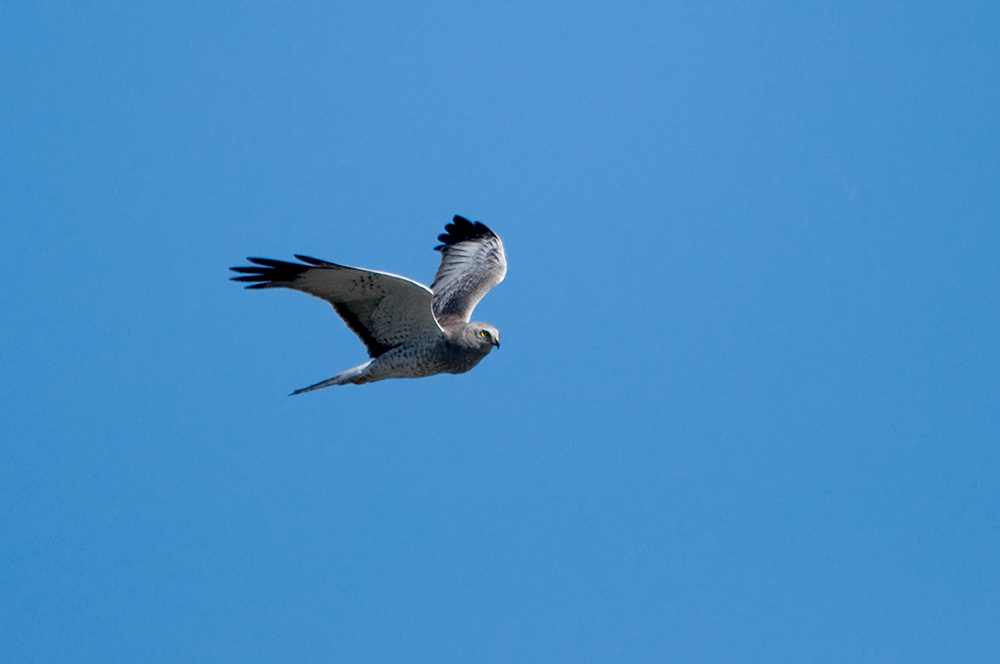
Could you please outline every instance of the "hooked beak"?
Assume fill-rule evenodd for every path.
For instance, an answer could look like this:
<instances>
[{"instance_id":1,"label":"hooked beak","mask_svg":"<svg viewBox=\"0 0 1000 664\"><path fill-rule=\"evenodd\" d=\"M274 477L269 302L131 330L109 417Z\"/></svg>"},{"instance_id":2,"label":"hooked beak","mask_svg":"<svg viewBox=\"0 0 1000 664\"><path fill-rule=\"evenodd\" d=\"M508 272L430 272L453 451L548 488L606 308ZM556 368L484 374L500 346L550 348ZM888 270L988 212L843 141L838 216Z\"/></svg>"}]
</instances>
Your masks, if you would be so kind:
<instances>
[{"instance_id":1,"label":"hooked beak","mask_svg":"<svg viewBox=\"0 0 1000 664\"><path fill-rule=\"evenodd\" d=\"M493 344L498 350L500 347L500 342L499 337L496 337L493 342Z\"/></svg>"}]
</instances>

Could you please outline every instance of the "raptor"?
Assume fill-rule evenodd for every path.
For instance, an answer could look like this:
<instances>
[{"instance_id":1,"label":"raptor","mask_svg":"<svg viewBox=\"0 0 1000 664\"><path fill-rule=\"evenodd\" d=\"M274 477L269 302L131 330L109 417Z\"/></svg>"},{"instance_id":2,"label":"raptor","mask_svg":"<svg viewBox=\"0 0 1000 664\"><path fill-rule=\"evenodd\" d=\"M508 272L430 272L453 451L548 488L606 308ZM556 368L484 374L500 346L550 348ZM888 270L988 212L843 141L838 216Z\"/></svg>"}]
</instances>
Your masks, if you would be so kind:
<instances>
[{"instance_id":1,"label":"raptor","mask_svg":"<svg viewBox=\"0 0 1000 664\"><path fill-rule=\"evenodd\" d=\"M371 360L331 378L293 392L299 394L333 385L362 384L392 378L417 378L442 373L462 374L476 366L492 349L500 346L499 331L489 324L469 321L474 308L487 292L503 280L507 268L503 244L498 236L484 224L456 215L438 238L441 244L434 248L441 253L441 263L430 288L396 274L345 266L298 254L296 263L265 258L249 257L250 266L232 267L237 282L248 282L247 289L286 288L303 292L328 301L343 321L363 341Z\"/></svg>"}]
</instances>

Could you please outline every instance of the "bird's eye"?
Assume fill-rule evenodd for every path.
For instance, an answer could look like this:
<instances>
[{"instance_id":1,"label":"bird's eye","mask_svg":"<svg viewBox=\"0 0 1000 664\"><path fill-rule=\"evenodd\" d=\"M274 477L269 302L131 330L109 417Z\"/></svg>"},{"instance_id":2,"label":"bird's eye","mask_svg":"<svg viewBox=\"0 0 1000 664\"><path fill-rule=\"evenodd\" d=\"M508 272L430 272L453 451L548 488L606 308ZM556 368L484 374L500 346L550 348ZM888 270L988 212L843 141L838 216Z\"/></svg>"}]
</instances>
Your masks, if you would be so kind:
<instances>
[{"instance_id":1,"label":"bird's eye","mask_svg":"<svg viewBox=\"0 0 1000 664\"><path fill-rule=\"evenodd\" d=\"M489 338L490 335L488 331L486 330L482 330L479 335L485 338Z\"/></svg>"}]
</instances>

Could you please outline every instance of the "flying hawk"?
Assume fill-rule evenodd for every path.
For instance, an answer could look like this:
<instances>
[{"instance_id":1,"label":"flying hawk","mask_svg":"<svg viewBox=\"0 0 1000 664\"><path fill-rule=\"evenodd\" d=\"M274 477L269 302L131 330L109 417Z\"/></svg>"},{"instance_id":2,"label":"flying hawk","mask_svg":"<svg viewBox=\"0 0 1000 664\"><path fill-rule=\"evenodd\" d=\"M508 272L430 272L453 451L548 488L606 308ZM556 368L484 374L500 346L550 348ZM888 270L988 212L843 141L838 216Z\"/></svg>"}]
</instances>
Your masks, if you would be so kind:
<instances>
[{"instance_id":1,"label":"flying hawk","mask_svg":"<svg viewBox=\"0 0 1000 664\"><path fill-rule=\"evenodd\" d=\"M371 360L328 379L293 392L298 394L333 385L360 384L393 378L417 378L442 373L463 373L472 369L495 347L500 347L499 332L487 323L470 322L472 311L487 292L502 281L506 272L506 260L501 239L485 225L456 215L438 238L441 244L434 248L442 254L440 267L430 288L404 277L384 272L348 267L301 255L295 255L301 264L249 256L250 266L229 268L243 276L231 277L234 281L251 282L247 289L286 288L300 291L330 302L338 315L365 345Z\"/></svg>"}]
</instances>

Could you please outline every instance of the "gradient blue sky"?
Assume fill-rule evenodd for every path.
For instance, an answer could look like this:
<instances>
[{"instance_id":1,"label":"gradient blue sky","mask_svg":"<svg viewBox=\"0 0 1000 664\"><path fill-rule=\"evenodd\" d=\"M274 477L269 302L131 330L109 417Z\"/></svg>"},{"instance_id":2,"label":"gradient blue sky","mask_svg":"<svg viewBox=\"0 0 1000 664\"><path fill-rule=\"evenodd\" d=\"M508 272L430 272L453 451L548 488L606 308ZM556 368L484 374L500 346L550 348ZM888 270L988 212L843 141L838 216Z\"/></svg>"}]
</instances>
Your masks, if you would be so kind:
<instances>
[{"instance_id":1,"label":"gradient blue sky","mask_svg":"<svg viewBox=\"0 0 1000 664\"><path fill-rule=\"evenodd\" d=\"M3 248L0 345L0 653L10 662L1000 662L1000 56L998 3L720 2L510 3L20 2L6 3L0 25L0 244ZM286 394L364 361L364 349L324 303L293 292L246 292L226 279L247 254L288 259L294 251L429 281L436 268L435 237L456 212L488 223L506 242L510 272L476 312L502 331L504 346L467 375L334 388L293 398Z\"/></svg>"}]
</instances>

